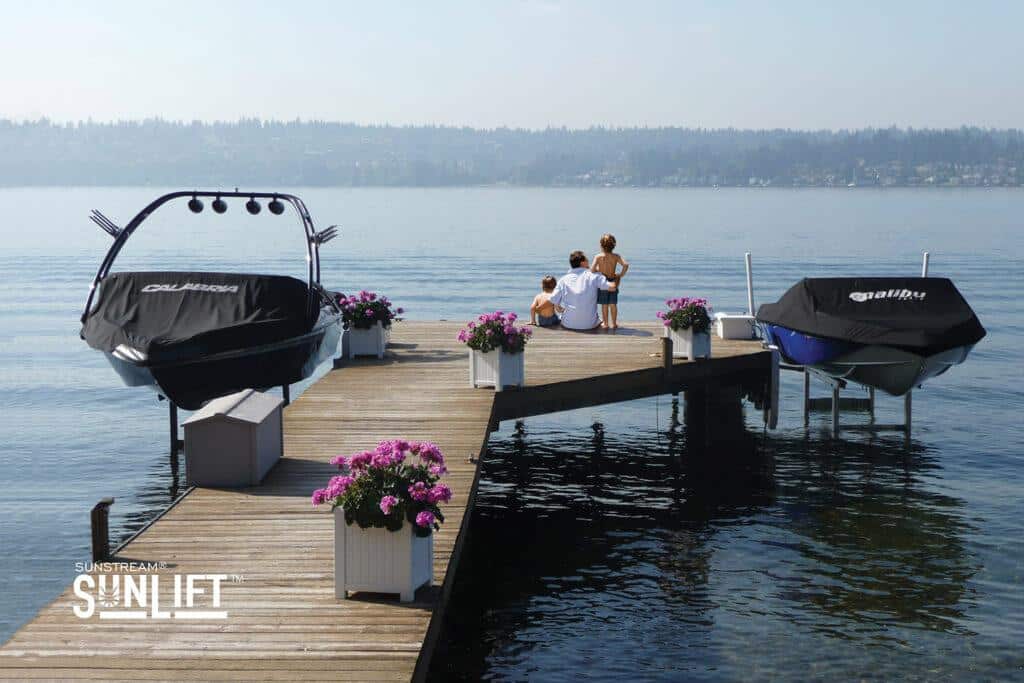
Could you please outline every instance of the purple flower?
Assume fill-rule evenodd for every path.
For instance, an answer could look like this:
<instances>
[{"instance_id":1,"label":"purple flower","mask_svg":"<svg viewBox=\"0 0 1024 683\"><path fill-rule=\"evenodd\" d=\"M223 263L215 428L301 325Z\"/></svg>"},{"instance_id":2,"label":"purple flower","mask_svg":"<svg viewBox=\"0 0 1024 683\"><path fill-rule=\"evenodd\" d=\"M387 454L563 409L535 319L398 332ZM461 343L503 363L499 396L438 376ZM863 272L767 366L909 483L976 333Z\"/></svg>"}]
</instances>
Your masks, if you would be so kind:
<instances>
[{"instance_id":1,"label":"purple flower","mask_svg":"<svg viewBox=\"0 0 1024 683\"><path fill-rule=\"evenodd\" d=\"M384 514L387 515L391 514L392 508L398 504L399 502L397 498L387 494L380 499L379 507Z\"/></svg>"},{"instance_id":2,"label":"purple flower","mask_svg":"<svg viewBox=\"0 0 1024 683\"><path fill-rule=\"evenodd\" d=\"M402 307L398 307L396 310L396 313L400 315L404 313L404 309Z\"/></svg>"},{"instance_id":3,"label":"purple flower","mask_svg":"<svg viewBox=\"0 0 1024 683\"><path fill-rule=\"evenodd\" d=\"M318 489L313 492L312 497L312 503L314 506L318 506L324 503L328 500L327 491L326 489Z\"/></svg>"},{"instance_id":4,"label":"purple flower","mask_svg":"<svg viewBox=\"0 0 1024 683\"><path fill-rule=\"evenodd\" d=\"M435 521L435 516L431 511L424 510L417 514L415 522L419 526L425 528L431 527Z\"/></svg>"},{"instance_id":5,"label":"purple flower","mask_svg":"<svg viewBox=\"0 0 1024 683\"><path fill-rule=\"evenodd\" d=\"M340 469L344 469L347 464L347 460L345 456L340 455L330 459L330 464L335 466Z\"/></svg>"}]
</instances>

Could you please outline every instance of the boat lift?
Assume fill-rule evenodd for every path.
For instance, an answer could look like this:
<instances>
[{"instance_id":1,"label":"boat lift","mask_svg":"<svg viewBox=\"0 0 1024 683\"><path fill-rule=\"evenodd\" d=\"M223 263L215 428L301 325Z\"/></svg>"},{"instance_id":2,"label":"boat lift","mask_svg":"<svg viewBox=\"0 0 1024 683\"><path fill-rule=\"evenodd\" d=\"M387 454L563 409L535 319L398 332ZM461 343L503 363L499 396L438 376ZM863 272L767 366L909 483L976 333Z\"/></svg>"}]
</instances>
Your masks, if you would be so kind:
<instances>
[{"instance_id":1,"label":"boat lift","mask_svg":"<svg viewBox=\"0 0 1024 683\"><path fill-rule=\"evenodd\" d=\"M840 413L843 409L866 411L870 416L870 424L846 427L852 430L875 432L884 431L903 431L908 445L911 439L912 422L913 391L908 391L904 396L904 420L902 424L875 424L875 389L867 386L868 394L866 398L840 396L841 389L847 387L847 382L816 371L805 366L780 362L778 348L769 346L773 354L773 363L778 369L773 368L772 392L770 406L766 412L766 421L771 428L775 427L778 414L778 370L803 372L803 418L805 427L809 427L809 418L812 411L830 411L832 420L832 436L837 439L840 434ZM831 387L831 396L816 398L810 396L810 381L813 374ZM754 307L751 260L751 255L748 251L745 256L749 313L754 316ZM928 277L930 253L925 251L922 256L921 277Z\"/></svg>"}]
</instances>

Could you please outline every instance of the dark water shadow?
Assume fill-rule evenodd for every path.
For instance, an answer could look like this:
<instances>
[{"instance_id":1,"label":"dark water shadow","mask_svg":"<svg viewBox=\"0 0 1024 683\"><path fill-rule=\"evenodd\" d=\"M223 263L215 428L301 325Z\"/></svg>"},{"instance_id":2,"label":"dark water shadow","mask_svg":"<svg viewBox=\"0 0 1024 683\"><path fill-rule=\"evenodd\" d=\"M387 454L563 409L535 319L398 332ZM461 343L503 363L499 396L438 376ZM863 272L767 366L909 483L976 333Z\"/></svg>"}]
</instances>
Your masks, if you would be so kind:
<instances>
[{"instance_id":1,"label":"dark water shadow","mask_svg":"<svg viewBox=\"0 0 1024 683\"><path fill-rule=\"evenodd\" d=\"M740 403L718 396L697 396L687 406L674 403L666 429L614 433L609 426L595 422L588 433L549 431L532 434L525 424L492 443L486 458L466 554L462 558L431 678L437 681L516 677L527 670L540 679L567 679L581 673L598 680L636 679L672 680L694 677L733 681L748 672L709 643L758 623L783 633L816 632L825 638L858 643L874 655L836 666L846 671L897 666L909 634L930 633L955 640L970 635L963 618L973 599L967 584L979 569L965 546L972 529L959 499L933 491L924 481L941 470L931 452L918 444L895 448L891 441L841 442L769 437L746 428ZM769 665L779 676L801 678L807 670ZM810 644L793 635L795 651ZM742 648L743 642L730 642L723 650ZM610 651L604 639L619 638Z\"/></svg>"}]
</instances>

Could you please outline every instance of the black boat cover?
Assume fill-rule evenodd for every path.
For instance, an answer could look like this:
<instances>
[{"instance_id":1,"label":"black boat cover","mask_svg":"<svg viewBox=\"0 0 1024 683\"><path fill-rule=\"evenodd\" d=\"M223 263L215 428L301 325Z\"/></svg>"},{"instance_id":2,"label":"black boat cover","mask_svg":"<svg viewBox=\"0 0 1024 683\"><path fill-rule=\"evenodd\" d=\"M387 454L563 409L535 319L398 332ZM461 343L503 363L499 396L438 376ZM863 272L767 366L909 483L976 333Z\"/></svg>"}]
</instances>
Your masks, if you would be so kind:
<instances>
[{"instance_id":1,"label":"black boat cover","mask_svg":"<svg viewBox=\"0 0 1024 683\"><path fill-rule=\"evenodd\" d=\"M147 355L149 365L199 354L208 354L272 343L304 334L312 329L317 312L310 309L307 284L293 277L203 272L128 272L110 274L101 281L96 304L84 321L81 336L92 347L109 353L123 344Z\"/></svg>"},{"instance_id":2,"label":"black boat cover","mask_svg":"<svg viewBox=\"0 0 1024 683\"><path fill-rule=\"evenodd\" d=\"M898 347L926 356L953 348L975 344L987 334L975 314L950 279L942 278L884 278L806 278L789 289L777 302L760 306L756 317L758 321L782 326L806 334L856 343Z\"/></svg>"}]
</instances>

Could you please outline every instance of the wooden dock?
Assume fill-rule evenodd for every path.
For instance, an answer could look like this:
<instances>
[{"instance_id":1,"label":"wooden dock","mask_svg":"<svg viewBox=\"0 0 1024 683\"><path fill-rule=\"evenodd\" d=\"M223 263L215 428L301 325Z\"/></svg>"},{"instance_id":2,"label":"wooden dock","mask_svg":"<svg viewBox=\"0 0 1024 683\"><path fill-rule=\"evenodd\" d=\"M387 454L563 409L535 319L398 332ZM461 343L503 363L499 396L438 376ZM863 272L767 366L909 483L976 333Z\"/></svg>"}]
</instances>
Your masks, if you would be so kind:
<instances>
[{"instance_id":1,"label":"wooden dock","mask_svg":"<svg viewBox=\"0 0 1024 683\"><path fill-rule=\"evenodd\" d=\"M490 432L502 420L638 398L710 385L733 385L767 380L772 357L757 342L713 341L713 359L663 367L659 324L630 324L616 333L584 333L539 329L526 351L527 388L502 392L469 388L466 349L454 339L461 325L445 322L406 322L396 325L387 358L346 362L313 385L285 411L285 456L259 487L237 490L195 489L119 552L114 562L153 563L158 568L144 573L160 575L161 602L170 605L173 574L222 574L229 577L222 587L223 620L161 619L118 620L80 619L71 610L79 601L70 587L0 648L0 679L263 680L408 680L426 677L472 508L479 462ZM454 499L443 509L448 520L435 538L434 587L420 590L414 603L400 604L392 597L358 595L346 601L335 600L333 586L333 520L327 509L312 509L309 495L336 471L326 463L331 456L368 449L386 437L436 441L448 458Z\"/></svg>"}]
</instances>

